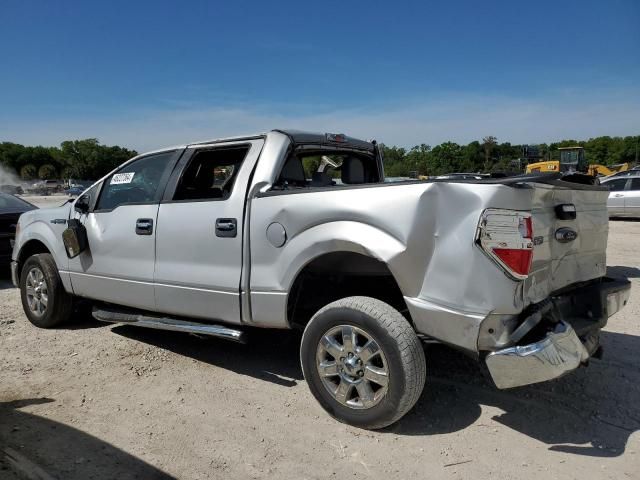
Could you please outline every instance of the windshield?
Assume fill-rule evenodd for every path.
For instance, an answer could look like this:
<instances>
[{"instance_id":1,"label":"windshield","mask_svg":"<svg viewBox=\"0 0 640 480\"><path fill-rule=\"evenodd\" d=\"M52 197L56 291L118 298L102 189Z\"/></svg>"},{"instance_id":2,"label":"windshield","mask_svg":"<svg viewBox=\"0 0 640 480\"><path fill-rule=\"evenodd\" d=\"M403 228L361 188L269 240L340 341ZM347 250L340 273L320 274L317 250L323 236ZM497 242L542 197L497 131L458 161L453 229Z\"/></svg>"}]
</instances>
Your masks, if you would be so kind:
<instances>
[{"instance_id":1,"label":"windshield","mask_svg":"<svg viewBox=\"0 0 640 480\"><path fill-rule=\"evenodd\" d=\"M580 151L572 150L566 151L561 151L560 156L560 162L563 164L567 164L574 165L578 164L580 157Z\"/></svg>"},{"instance_id":2,"label":"windshield","mask_svg":"<svg viewBox=\"0 0 640 480\"><path fill-rule=\"evenodd\" d=\"M0 209L14 208L22 210L26 208L35 208L33 205L23 200L11 195L5 194L0 193Z\"/></svg>"}]
</instances>

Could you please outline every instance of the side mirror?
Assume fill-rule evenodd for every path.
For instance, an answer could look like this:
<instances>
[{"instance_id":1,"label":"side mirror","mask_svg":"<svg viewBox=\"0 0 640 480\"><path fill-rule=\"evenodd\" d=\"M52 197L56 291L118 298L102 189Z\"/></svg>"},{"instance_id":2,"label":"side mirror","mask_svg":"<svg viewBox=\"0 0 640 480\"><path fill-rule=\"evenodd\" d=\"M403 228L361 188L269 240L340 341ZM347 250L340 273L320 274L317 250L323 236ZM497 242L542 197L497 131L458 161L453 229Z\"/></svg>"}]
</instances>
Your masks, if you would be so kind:
<instances>
[{"instance_id":1,"label":"side mirror","mask_svg":"<svg viewBox=\"0 0 640 480\"><path fill-rule=\"evenodd\" d=\"M78 198L75 203L74 208L75 211L81 214L85 214L89 211L90 207L90 199L91 201L90 195L86 194Z\"/></svg>"},{"instance_id":2,"label":"side mirror","mask_svg":"<svg viewBox=\"0 0 640 480\"><path fill-rule=\"evenodd\" d=\"M68 258L74 258L88 248L88 242L87 233L85 227L76 219L70 219L68 222L68 228L63 231L62 236L63 242Z\"/></svg>"}]
</instances>

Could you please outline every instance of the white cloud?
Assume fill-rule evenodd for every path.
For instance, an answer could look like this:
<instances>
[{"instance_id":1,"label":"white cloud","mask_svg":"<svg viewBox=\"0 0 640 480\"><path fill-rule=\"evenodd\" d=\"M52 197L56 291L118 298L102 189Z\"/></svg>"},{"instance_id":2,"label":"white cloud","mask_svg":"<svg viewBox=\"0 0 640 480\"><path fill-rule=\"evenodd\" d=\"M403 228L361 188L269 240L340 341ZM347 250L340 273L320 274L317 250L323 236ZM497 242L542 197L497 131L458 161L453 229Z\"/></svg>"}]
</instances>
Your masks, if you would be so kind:
<instances>
[{"instance_id":1,"label":"white cloud","mask_svg":"<svg viewBox=\"0 0 640 480\"><path fill-rule=\"evenodd\" d=\"M103 144L116 144L144 151L170 145L227 136L254 133L276 128L294 128L304 130L342 132L361 138L374 138L389 145L411 146L422 143L433 145L449 140L464 143L490 135L512 143L528 143L549 142L567 138L583 139L603 135L640 135L640 92L609 92L587 95L574 92L563 92L539 99L526 100L506 97L484 97L448 94L437 100L418 100L394 106L364 105L359 108L337 109L330 113L322 106L322 113L315 113L313 105L297 106L293 114L291 105L267 105L232 107L188 107L137 112L124 112L122 116L62 119L23 119L10 122L0 117L0 141L11 141L27 144L55 145L66 139L97 137Z\"/></svg>"}]
</instances>

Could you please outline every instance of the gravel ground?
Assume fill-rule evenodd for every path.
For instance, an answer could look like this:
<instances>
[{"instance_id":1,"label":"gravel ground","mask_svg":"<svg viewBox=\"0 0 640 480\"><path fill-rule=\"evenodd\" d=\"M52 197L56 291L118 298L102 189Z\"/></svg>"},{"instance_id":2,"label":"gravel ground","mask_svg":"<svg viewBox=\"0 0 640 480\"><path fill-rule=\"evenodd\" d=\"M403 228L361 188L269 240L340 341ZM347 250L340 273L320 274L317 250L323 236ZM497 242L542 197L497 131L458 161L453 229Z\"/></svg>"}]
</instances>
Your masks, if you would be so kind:
<instances>
[{"instance_id":1,"label":"gravel ground","mask_svg":"<svg viewBox=\"0 0 640 480\"><path fill-rule=\"evenodd\" d=\"M298 362L297 335L257 331L248 347L182 334L99 324L79 313L74 323L58 330L40 330L30 325L22 312L18 291L11 286L6 271L0 278L0 448L0 478L16 479L6 453L24 463L31 462L56 479L253 478L389 478L418 479L431 478L522 479L546 477L557 479L640 478L640 329L637 320L640 309L640 222L611 221L608 259L610 273L631 276L634 290L628 307L611 319L602 337L606 355L558 381L505 391L494 390L484 379L475 363L441 345L427 347L428 383L418 405L400 422L383 431L370 432L339 424L326 415L308 392ZM62 203L64 197L45 197L34 201L42 206Z\"/></svg>"}]
</instances>

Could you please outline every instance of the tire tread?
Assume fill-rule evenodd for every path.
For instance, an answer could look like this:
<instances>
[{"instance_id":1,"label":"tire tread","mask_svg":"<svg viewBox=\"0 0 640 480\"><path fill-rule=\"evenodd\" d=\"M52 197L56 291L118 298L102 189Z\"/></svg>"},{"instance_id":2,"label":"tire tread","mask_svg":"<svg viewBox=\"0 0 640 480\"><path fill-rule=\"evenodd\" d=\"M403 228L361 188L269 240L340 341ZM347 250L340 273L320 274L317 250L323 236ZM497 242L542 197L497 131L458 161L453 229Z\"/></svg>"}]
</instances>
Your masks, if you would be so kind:
<instances>
[{"instance_id":1,"label":"tire tread","mask_svg":"<svg viewBox=\"0 0 640 480\"><path fill-rule=\"evenodd\" d=\"M28 319L36 326L42 328L53 328L63 323L69 319L72 313L73 307L73 299L71 295L66 292L59 275L58 270L52 255L48 253L40 253L32 256L27 259L24 264L20 279L22 284L23 278L31 263L37 263L42 270L47 279L48 287L50 291L50 300L52 303L52 310L39 319L31 318L27 309L26 301L23 298L23 305ZM21 291L21 296L25 295Z\"/></svg>"}]
</instances>

